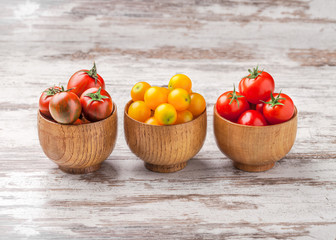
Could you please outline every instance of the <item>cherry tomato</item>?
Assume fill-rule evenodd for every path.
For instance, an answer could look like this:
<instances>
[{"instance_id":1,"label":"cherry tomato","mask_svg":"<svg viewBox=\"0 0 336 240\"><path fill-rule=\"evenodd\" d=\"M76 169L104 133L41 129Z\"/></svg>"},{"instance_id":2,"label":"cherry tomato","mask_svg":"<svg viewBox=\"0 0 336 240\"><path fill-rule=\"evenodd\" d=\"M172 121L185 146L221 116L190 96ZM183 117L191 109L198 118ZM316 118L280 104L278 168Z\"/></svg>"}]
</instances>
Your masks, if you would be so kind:
<instances>
[{"instance_id":1,"label":"cherry tomato","mask_svg":"<svg viewBox=\"0 0 336 240\"><path fill-rule=\"evenodd\" d=\"M131 90L131 97L133 101L139 101L137 100L144 101L144 95L147 90L152 86L146 82L139 82L135 84Z\"/></svg>"},{"instance_id":2,"label":"cherry tomato","mask_svg":"<svg viewBox=\"0 0 336 240\"><path fill-rule=\"evenodd\" d=\"M75 93L71 92L68 90L65 91L63 87L62 88L61 92L55 94L50 101L49 106L49 110L53 119L59 123L66 124L70 124L75 122L79 117L81 113L81 105L80 101L78 97Z\"/></svg>"},{"instance_id":3,"label":"cherry tomato","mask_svg":"<svg viewBox=\"0 0 336 240\"><path fill-rule=\"evenodd\" d=\"M85 120L85 117L81 116L73 123L71 124L76 125L78 125L90 123L90 120L89 122L86 118Z\"/></svg>"},{"instance_id":4,"label":"cherry tomato","mask_svg":"<svg viewBox=\"0 0 336 240\"><path fill-rule=\"evenodd\" d=\"M88 90L84 91L80 98L80 100L82 107L84 117L88 120L92 122L96 122L97 121L102 120L110 116L113 110L113 105L111 97L108 92L100 87L99 88L93 87L95 88L86 89Z\"/></svg>"},{"instance_id":5,"label":"cherry tomato","mask_svg":"<svg viewBox=\"0 0 336 240\"><path fill-rule=\"evenodd\" d=\"M275 87L274 81L271 75L264 71L259 71L258 66L252 70L248 70L250 74L242 79L241 80L239 84L239 92L246 97L247 101L251 103L256 104L260 103L260 101L264 101L268 99L270 95L274 90L274 85Z\"/></svg>"},{"instance_id":6,"label":"cherry tomato","mask_svg":"<svg viewBox=\"0 0 336 240\"><path fill-rule=\"evenodd\" d=\"M105 83L103 79L97 72L95 62L91 70L80 70L73 74L69 80L67 87L69 89L73 89L72 92L74 92L79 97L81 96L84 91L90 88L96 87L100 87L105 90Z\"/></svg>"},{"instance_id":7,"label":"cherry tomato","mask_svg":"<svg viewBox=\"0 0 336 240\"><path fill-rule=\"evenodd\" d=\"M206 102L204 98L201 94L195 93L194 92L190 94L190 104L187 110L191 112L194 118L195 118L202 114L204 111L206 107Z\"/></svg>"},{"instance_id":8,"label":"cherry tomato","mask_svg":"<svg viewBox=\"0 0 336 240\"><path fill-rule=\"evenodd\" d=\"M83 121L79 118L72 124L75 125L79 125L83 124Z\"/></svg>"},{"instance_id":9,"label":"cherry tomato","mask_svg":"<svg viewBox=\"0 0 336 240\"><path fill-rule=\"evenodd\" d=\"M240 116L237 122L239 124L254 126L266 126L267 124L266 120L265 119L261 113L255 110L247 110Z\"/></svg>"},{"instance_id":10,"label":"cherry tomato","mask_svg":"<svg viewBox=\"0 0 336 240\"><path fill-rule=\"evenodd\" d=\"M145 92L144 97L144 101L149 108L153 110L155 110L160 104L168 102L167 101L167 97L168 97L165 91L160 87L154 86L155 87L151 87Z\"/></svg>"},{"instance_id":11,"label":"cherry tomato","mask_svg":"<svg viewBox=\"0 0 336 240\"><path fill-rule=\"evenodd\" d=\"M291 98L287 95L280 92L281 93L275 93L271 94L271 98L269 98L265 103L264 101L263 113L268 123L272 124L276 124L281 123L287 121L292 118L293 115L295 110L294 104Z\"/></svg>"},{"instance_id":12,"label":"cherry tomato","mask_svg":"<svg viewBox=\"0 0 336 240\"><path fill-rule=\"evenodd\" d=\"M188 122L193 120L193 116L191 112L187 110L183 110L185 111L177 111L177 118L175 122L175 124L179 124Z\"/></svg>"},{"instance_id":13,"label":"cherry tomato","mask_svg":"<svg viewBox=\"0 0 336 240\"><path fill-rule=\"evenodd\" d=\"M155 125L160 125L158 121L153 117L151 117L145 121L146 124Z\"/></svg>"},{"instance_id":14,"label":"cherry tomato","mask_svg":"<svg viewBox=\"0 0 336 240\"><path fill-rule=\"evenodd\" d=\"M191 92L192 84L192 83L189 77L183 74L175 74L170 80L168 86L168 88L170 91L177 88L181 88L186 90L189 94Z\"/></svg>"},{"instance_id":15,"label":"cherry tomato","mask_svg":"<svg viewBox=\"0 0 336 240\"><path fill-rule=\"evenodd\" d=\"M162 103L164 104L159 105L155 110L154 116L157 121L160 125L170 125L174 124L177 118L177 113L175 109L172 105L167 103Z\"/></svg>"},{"instance_id":16,"label":"cherry tomato","mask_svg":"<svg viewBox=\"0 0 336 240\"><path fill-rule=\"evenodd\" d=\"M188 109L189 106L191 101L189 93L184 89L180 88L175 88L169 93L168 98L168 103L174 106L177 111L182 111Z\"/></svg>"},{"instance_id":17,"label":"cherry tomato","mask_svg":"<svg viewBox=\"0 0 336 240\"><path fill-rule=\"evenodd\" d=\"M260 104L256 104L256 109L255 110L263 114L263 111L264 103L258 103Z\"/></svg>"},{"instance_id":18,"label":"cherry tomato","mask_svg":"<svg viewBox=\"0 0 336 240\"><path fill-rule=\"evenodd\" d=\"M162 91L167 97L167 99L170 92L170 90L168 88L164 87L160 87L160 88Z\"/></svg>"},{"instance_id":19,"label":"cherry tomato","mask_svg":"<svg viewBox=\"0 0 336 240\"><path fill-rule=\"evenodd\" d=\"M51 115L49 111L49 103L53 96L57 93L61 91L61 88L57 86L53 86L45 90L41 95L39 101L39 109L42 114L46 116L51 118Z\"/></svg>"},{"instance_id":20,"label":"cherry tomato","mask_svg":"<svg viewBox=\"0 0 336 240\"><path fill-rule=\"evenodd\" d=\"M235 91L235 86L233 91L228 91L222 94L217 100L216 105L216 109L219 115L231 121L236 122L239 117L242 113L250 109L249 104L244 96L240 95L240 93Z\"/></svg>"},{"instance_id":21,"label":"cherry tomato","mask_svg":"<svg viewBox=\"0 0 336 240\"><path fill-rule=\"evenodd\" d=\"M146 105L144 101L135 101L129 106L128 111L128 115L132 118L136 120L141 122L145 122L151 115L151 109Z\"/></svg>"}]
</instances>

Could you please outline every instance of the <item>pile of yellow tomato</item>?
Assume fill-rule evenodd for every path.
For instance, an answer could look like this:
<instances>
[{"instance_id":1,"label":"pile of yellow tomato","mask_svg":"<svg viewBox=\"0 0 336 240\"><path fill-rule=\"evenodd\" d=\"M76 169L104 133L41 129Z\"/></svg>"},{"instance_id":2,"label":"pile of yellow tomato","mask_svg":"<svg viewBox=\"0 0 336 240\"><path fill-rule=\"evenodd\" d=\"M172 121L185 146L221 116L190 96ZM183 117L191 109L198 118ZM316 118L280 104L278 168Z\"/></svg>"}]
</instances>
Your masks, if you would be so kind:
<instances>
[{"instance_id":1,"label":"pile of yellow tomato","mask_svg":"<svg viewBox=\"0 0 336 240\"><path fill-rule=\"evenodd\" d=\"M138 121L153 125L168 125L185 123L192 120L204 112L206 105L205 99L199 94L192 91L192 83L189 77L183 74L175 74L170 80L167 89L166 87L152 86L146 82L139 82L134 85L131 91L131 97L133 101L128 110L128 115L132 118Z\"/></svg>"}]
</instances>

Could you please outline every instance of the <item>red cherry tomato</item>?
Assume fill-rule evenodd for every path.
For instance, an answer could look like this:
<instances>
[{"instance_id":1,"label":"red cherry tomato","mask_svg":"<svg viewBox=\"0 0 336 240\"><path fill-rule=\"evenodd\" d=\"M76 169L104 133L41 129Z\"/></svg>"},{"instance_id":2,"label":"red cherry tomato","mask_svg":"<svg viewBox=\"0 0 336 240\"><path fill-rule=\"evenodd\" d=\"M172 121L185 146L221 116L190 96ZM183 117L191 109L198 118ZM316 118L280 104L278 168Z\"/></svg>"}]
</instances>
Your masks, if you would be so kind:
<instances>
[{"instance_id":1,"label":"red cherry tomato","mask_svg":"<svg viewBox=\"0 0 336 240\"><path fill-rule=\"evenodd\" d=\"M57 86L53 86L45 90L41 95L39 101L39 109L42 114L46 116L51 118L51 115L49 111L49 103L53 96L57 93L61 91L61 88Z\"/></svg>"},{"instance_id":2,"label":"red cherry tomato","mask_svg":"<svg viewBox=\"0 0 336 240\"><path fill-rule=\"evenodd\" d=\"M270 95L274 90L274 85L275 87L274 81L271 75L264 71L259 71L257 67L252 70L248 70L250 74L242 79L241 80L239 84L239 92L246 97L247 101L251 103L256 104L260 103L260 101L264 101L268 99Z\"/></svg>"},{"instance_id":3,"label":"red cherry tomato","mask_svg":"<svg viewBox=\"0 0 336 240\"><path fill-rule=\"evenodd\" d=\"M83 124L82 120L79 118L72 124L75 125L79 125Z\"/></svg>"},{"instance_id":4,"label":"red cherry tomato","mask_svg":"<svg viewBox=\"0 0 336 240\"><path fill-rule=\"evenodd\" d=\"M249 104L244 96L240 95L240 93L235 91L235 86L233 91L228 91L222 94L217 100L216 105L216 109L220 116L221 116L231 121L236 121L243 112L249 109Z\"/></svg>"},{"instance_id":5,"label":"red cherry tomato","mask_svg":"<svg viewBox=\"0 0 336 240\"><path fill-rule=\"evenodd\" d=\"M273 93L269 99L265 102L264 101L263 113L268 123L272 124L276 124L281 123L287 121L292 118L293 115L295 110L294 104L291 98L287 95L280 92L281 93Z\"/></svg>"},{"instance_id":6,"label":"red cherry tomato","mask_svg":"<svg viewBox=\"0 0 336 240\"><path fill-rule=\"evenodd\" d=\"M106 118L110 116L113 110L113 105L111 97L108 93L108 92L103 89L99 88L91 88L87 90L81 95L80 100L81 103L83 108L83 114L86 119L93 122L101 120Z\"/></svg>"},{"instance_id":7,"label":"red cherry tomato","mask_svg":"<svg viewBox=\"0 0 336 240\"><path fill-rule=\"evenodd\" d=\"M49 110L53 119L59 123L66 124L70 124L75 122L79 117L81 113L81 106L80 101L78 97L75 93L68 91L64 91L63 87L61 92L55 94L50 101L49 106Z\"/></svg>"},{"instance_id":8,"label":"red cherry tomato","mask_svg":"<svg viewBox=\"0 0 336 240\"><path fill-rule=\"evenodd\" d=\"M266 126L267 124L266 120L265 119L262 114L255 110L247 110L240 116L237 123L245 125L256 126Z\"/></svg>"},{"instance_id":9,"label":"red cherry tomato","mask_svg":"<svg viewBox=\"0 0 336 240\"><path fill-rule=\"evenodd\" d=\"M256 104L256 109L254 109L262 114L263 114L263 108L264 104L262 103L258 103L260 104Z\"/></svg>"},{"instance_id":10,"label":"red cherry tomato","mask_svg":"<svg viewBox=\"0 0 336 240\"><path fill-rule=\"evenodd\" d=\"M103 79L97 72L95 62L91 70L80 70L73 74L69 80L67 87L69 89L73 89L72 92L74 92L79 97L81 96L84 91L90 88L96 87L100 87L105 90L105 83Z\"/></svg>"}]
</instances>

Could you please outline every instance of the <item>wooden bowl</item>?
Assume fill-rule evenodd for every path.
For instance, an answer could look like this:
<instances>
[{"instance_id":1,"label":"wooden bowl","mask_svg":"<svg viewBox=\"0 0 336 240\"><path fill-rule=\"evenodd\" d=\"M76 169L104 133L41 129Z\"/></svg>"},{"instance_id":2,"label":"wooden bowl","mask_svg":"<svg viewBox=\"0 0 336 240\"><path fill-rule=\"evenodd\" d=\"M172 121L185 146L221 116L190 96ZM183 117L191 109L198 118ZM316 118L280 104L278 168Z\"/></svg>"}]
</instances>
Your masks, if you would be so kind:
<instances>
[{"instance_id":1,"label":"wooden bowl","mask_svg":"<svg viewBox=\"0 0 336 240\"><path fill-rule=\"evenodd\" d=\"M114 109L111 116L103 120L96 122L78 125L66 125L60 124L46 118L38 111L38 133L40 144L45 154L58 165L61 170L68 173L77 174L87 173L96 171L101 167L101 163L110 155L115 145L117 133L117 109L114 103Z\"/></svg>"},{"instance_id":2,"label":"wooden bowl","mask_svg":"<svg viewBox=\"0 0 336 240\"><path fill-rule=\"evenodd\" d=\"M215 106L214 108L214 132L217 145L222 152L223 153L234 162L234 166L239 169L250 172L254 172L265 171L272 168L275 164L275 162L283 158L291 149L295 141L297 129L297 111L296 107L293 117L288 121L280 124L257 127L237 124L225 119L219 115Z\"/></svg>"},{"instance_id":3,"label":"wooden bowl","mask_svg":"<svg viewBox=\"0 0 336 240\"><path fill-rule=\"evenodd\" d=\"M201 115L189 122L177 125L163 126L151 125L140 122L129 117L127 113L132 100L126 104L124 114L124 131L127 144L133 153L145 162L145 167L151 171L164 173L175 172L182 169L186 166L188 160L197 154L202 147L205 140L207 127L207 122L206 109Z\"/></svg>"}]
</instances>

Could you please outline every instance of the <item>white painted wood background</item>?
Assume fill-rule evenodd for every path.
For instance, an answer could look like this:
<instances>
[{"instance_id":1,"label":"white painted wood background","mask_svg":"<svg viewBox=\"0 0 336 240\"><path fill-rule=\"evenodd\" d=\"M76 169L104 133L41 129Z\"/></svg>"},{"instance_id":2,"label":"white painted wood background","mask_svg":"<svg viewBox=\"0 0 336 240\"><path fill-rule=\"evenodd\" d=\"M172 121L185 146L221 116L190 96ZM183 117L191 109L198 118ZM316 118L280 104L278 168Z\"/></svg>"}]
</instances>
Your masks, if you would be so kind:
<instances>
[{"instance_id":1,"label":"white painted wood background","mask_svg":"<svg viewBox=\"0 0 336 240\"><path fill-rule=\"evenodd\" d=\"M259 239L336 239L336 118L335 114L336 54L336 2L318 0L274 1L161 1L157 0L141 1L53 1L49 0L11 1L1 0L0 25L0 208L0 225L1 239ZM119 132L115 149L100 171L85 175L71 175L61 172L42 152L37 138L36 118L39 94L52 84L65 83L76 70L91 67L94 60L107 85L107 89L118 106L119 120ZM276 82L276 89L291 95L299 111L298 133L296 142L290 153L271 170L261 173L247 173L235 169L230 160L221 154L214 142L212 107L220 94L232 88L246 74L246 70L257 64L272 74ZM141 80L159 85L166 84L172 75L181 71L193 79L194 90L204 95L208 105L208 134L203 148L184 170L171 174L154 173L146 170L142 162L131 153L124 140L122 114L123 108L128 100L131 86Z\"/></svg>"}]
</instances>

